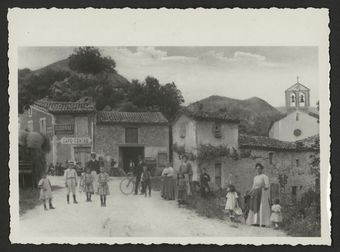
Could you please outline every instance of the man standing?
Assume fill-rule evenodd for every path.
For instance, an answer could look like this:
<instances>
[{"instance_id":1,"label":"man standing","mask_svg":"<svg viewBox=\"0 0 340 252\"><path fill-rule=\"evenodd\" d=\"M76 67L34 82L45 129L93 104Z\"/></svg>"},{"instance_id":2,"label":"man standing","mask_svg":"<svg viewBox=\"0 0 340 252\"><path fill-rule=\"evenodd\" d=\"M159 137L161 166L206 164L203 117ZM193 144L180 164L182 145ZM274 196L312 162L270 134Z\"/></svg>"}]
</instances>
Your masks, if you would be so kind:
<instances>
[{"instance_id":1,"label":"man standing","mask_svg":"<svg viewBox=\"0 0 340 252\"><path fill-rule=\"evenodd\" d=\"M190 163L189 161L188 163L188 156L184 155L183 155L182 159L182 163L179 168L179 174L184 176L184 178L186 182L186 190L187 196L191 196L192 194L192 189L191 191L192 183L192 178L193 172L192 167Z\"/></svg>"},{"instance_id":2,"label":"man standing","mask_svg":"<svg viewBox=\"0 0 340 252\"><path fill-rule=\"evenodd\" d=\"M90 169L94 182L93 180L94 191L98 190L97 189L98 183L97 184L98 179L98 175L100 171L100 167L99 162L100 161L96 160L96 153L92 152L91 155L91 160L86 163L86 169L84 170Z\"/></svg>"},{"instance_id":3,"label":"man standing","mask_svg":"<svg viewBox=\"0 0 340 252\"><path fill-rule=\"evenodd\" d=\"M138 193L138 190L141 178L141 175L143 171L143 167L145 164L145 163L142 156L140 154L138 157L138 161L136 165L134 167L134 173L133 171L135 178L136 176L135 191L135 195L139 194ZM142 191L141 193L143 193Z\"/></svg>"}]
</instances>

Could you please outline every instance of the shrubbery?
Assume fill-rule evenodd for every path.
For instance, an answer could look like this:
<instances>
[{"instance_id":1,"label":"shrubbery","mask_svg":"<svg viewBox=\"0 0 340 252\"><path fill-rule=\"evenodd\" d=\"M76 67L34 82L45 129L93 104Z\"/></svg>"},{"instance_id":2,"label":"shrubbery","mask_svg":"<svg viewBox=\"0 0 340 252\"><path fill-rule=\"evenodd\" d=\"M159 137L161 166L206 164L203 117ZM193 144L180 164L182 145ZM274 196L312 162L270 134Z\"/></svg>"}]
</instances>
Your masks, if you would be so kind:
<instances>
[{"instance_id":1,"label":"shrubbery","mask_svg":"<svg viewBox=\"0 0 340 252\"><path fill-rule=\"evenodd\" d=\"M321 228L320 205L320 194L310 190L304 194L299 202L292 206L287 206L283 207L283 217L282 228L286 231L288 235L294 236L305 237L317 237L321 235Z\"/></svg>"}]
</instances>

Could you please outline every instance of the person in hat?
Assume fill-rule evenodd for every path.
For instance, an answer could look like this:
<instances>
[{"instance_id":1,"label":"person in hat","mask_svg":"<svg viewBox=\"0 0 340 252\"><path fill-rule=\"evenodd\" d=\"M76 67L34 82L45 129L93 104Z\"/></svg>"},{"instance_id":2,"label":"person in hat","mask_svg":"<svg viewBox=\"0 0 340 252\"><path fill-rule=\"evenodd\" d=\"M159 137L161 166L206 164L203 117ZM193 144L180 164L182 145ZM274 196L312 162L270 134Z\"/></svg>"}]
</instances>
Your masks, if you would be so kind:
<instances>
[{"instance_id":1,"label":"person in hat","mask_svg":"<svg viewBox=\"0 0 340 252\"><path fill-rule=\"evenodd\" d=\"M98 160L96 160L96 153L92 152L91 155L91 160L89 160L86 164L86 170L89 169L93 178L93 186L95 191L97 190L98 186L98 175L100 171L100 164Z\"/></svg>"},{"instance_id":2,"label":"person in hat","mask_svg":"<svg viewBox=\"0 0 340 252\"><path fill-rule=\"evenodd\" d=\"M73 201L76 205L78 203L76 199L76 195L77 179L77 174L75 168L74 170L75 164L73 161L68 161L67 164L67 168L65 171L64 175L65 181L65 185L68 190L67 197L67 202L69 205L69 196L71 192L73 196Z\"/></svg>"},{"instance_id":3,"label":"person in hat","mask_svg":"<svg viewBox=\"0 0 340 252\"><path fill-rule=\"evenodd\" d=\"M52 194L51 183L47 176L46 172L45 171L42 175L42 177L38 184L38 188L40 189L40 200L43 201L44 210L48 210L46 204L47 200L49 204L49 209L55 209L52 204Z\"/></svg>"}]
</instances>

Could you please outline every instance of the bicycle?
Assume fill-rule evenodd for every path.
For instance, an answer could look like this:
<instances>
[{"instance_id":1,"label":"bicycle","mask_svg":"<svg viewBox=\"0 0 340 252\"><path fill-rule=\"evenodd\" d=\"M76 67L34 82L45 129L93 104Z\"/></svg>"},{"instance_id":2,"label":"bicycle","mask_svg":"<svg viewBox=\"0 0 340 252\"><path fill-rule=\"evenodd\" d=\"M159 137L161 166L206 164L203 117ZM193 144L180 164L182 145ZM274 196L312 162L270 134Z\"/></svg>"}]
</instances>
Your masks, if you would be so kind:
<instances>
[{"instance_id":1,"label":"bicycle","mask_svg":"<svg viewBox=\"0 0 340 252\"><path fill-rule=\"evenodd\" d=\"M126 174L126 177L121 180L120 185L120 189L123 194L128 195L134 192L135 186L135 178L131 172L130 172Z\"/></svg>"}]
</instances>

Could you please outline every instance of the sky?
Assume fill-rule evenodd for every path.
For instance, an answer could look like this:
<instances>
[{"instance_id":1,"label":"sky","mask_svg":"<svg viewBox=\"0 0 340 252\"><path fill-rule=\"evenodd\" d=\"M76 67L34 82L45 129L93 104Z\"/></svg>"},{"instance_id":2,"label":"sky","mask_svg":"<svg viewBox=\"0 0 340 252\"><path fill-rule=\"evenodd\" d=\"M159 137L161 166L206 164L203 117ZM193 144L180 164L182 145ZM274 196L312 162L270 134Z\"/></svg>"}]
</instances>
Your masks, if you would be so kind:
<instances>
[{"instance_id":1,"label":"sky","mask_svg":"<svg viewBox=\"0 0 340 252\"><path fill-rule=\"evenodd\" d=\"M299 76L299 82L311 89L311 106L315 106L318 96L318 47L239 47L235 46L221 47L160 47L147 46L143 47L98 47L103 56L110 56L115 60L117 72L129 80L136 79L142 81L148 76L152 76L158 79L162 84L174 82L181 91L186 105L212 95L217 95L240 99L246 99L256 96L268 102L273 106L284 106L285 102L284 91L297 82L297 76ZM18 69L27 68L35 70L68 57L74 51L75 47L20 47L18 54Z\"/></svg>"}]
</instances>

